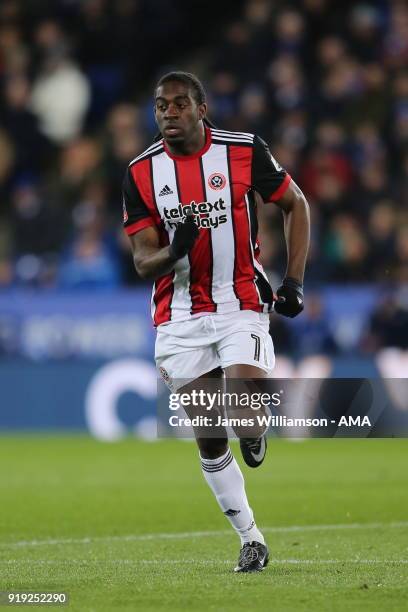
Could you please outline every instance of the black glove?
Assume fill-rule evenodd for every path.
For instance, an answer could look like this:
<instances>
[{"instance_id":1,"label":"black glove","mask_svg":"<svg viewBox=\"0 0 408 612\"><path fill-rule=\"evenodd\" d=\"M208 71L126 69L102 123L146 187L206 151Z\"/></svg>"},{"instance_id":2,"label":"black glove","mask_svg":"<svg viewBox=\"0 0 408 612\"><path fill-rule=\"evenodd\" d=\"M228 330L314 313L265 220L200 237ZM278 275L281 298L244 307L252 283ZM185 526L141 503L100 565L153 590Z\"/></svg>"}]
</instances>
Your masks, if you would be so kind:
<instances>
[{"instance_id":1,"label":"black glove","mask_svg":"<svg viewBox=\"0 0 408 612\"><path fill-rule=\"evenodd\" d=\"M185 256L193 246L199 234L199 230L194 220L193 215L187 215L183 223L179 222L174 234L173 240L169 248L171 257L175 260L177 260Z\"/></svg>"},{"instance_id":2,"label":"black glove","mask_svg":"<svg viewBox=\"0 0 408 612\"><path fill-rule=\"evenodd\" d=\"M292 318L296 316L303 311L304 307L303 285L291 277L287 277L282 281L282 285L278 288L276 293L278 298L274 306L275 312L284 316Z\"/></svg>"}]
</instances>

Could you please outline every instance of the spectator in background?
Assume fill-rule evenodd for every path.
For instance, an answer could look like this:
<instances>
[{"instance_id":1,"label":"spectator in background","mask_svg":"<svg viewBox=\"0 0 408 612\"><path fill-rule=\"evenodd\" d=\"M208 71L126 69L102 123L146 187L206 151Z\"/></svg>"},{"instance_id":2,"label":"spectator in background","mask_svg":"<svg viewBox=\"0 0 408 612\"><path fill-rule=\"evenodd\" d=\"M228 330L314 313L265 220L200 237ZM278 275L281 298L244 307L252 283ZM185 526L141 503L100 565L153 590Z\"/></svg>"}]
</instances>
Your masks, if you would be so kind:
<instances>
[{"instance_id":1,"label":"spectator in background","mask_svg":"<svg viewBox=\"0 0 408 612\"><path fill-rule=\"evenodd\" d=\"M238 99L239 95L237 78L231 73L227 71L217 71L212 79L211 98L212 115L216 123L224 124L227 123L228 129L232 129L231 125L234 124L238 106Z\"/></svg>"},{"instance_id":2,"label":"spectator in background","mask_svg":"<svg viewBox=\"0 0 408 612\"><path fill-rule=\"evenodd\" d=\"M117 288L120 284L120 273L118 264L107 244L98 236L90 232L83 232L76 236L72 244L64 255L60 268L59 279L59 287L65 290L88 289L110 289Z\"/></svg>"},{"instance_id":3,"label":"spectator in background","mask_svg":"<svg viewBox=\"0 0 408 612\"><path fill-rule=\"evenodd\" d=\"M240 79L245 81L252 77L255 70L259 70L256 55L251 44L251 30L249 25L244 21L235 21L227 26L224 37L219 43L214 51L214 55L211 64L211 69L229 73L237 73L237 61L239 57L239 69Z\"/></svg>"},{"instance_id":4,"label":"spectator in background","mask_svg":"<svg viewBox=\"0 0 408 612\"><path fill-rule=\"evenodd\" d=\"M318 294L314 293L308 293L308 303L305 307L305 317L296 325L296 340L294 348L297 356L302 357L314 354L332 354L336 352L337 346L335 339L329 327L323 304Z\"/></svg>"},{"instance_id":5,"label":"spectator in background","mask_svg":"<svg viewBox=\"0 0 408 612\"><path fill-rule=\"evenodd\" d=\"M393 279L397 284L408 284L408 223L406 220L405 224L398 228L396 236L396 250L395 273Z\"/></svg>"},{"instance_id":6,"label":"spectator in background","mask_svg":"<svg viewBox=\"0 0 408 612\"><path fill-rule=\"evenodd\" d=\"M103 161L103 167L104 173L107 179L108 189L108 203L111 209L114 222L116 216L117 206L117 195L120 191L124 172L128 164L129 160L135 158L139 151L148 145L142 126L142 119L139 107L129 102L124 102L114 106L111 110L107 118L106 127L102 135L104 156Z\"/></svg>"},{"instance_id":7,"label":"spectator in background","mask_svg":"<svg viewBox=\"0 0 408 612\"><path fill-rule=\"evenodd\" d=\"M28 69L29 61L29 55L30 51L24 39L23 31L17 21L7 19L0 26L0 75L7 76L14 74L24 73Z\"/></svg>"},{"instance_id":8,"label":"spectator in background","mask_svg":"<svg viewBox=\"0 0 408 612\"><path fill-rule=\"evenodd\" d=\"M384 128L387 118L390 101L390 97L387 85L387 78L386 73L383 67L376 63L371 63L360 66L360 76L362 85L362 89L358 99L354 101L353 105L348 114L348 122L351 127L355 129L359 127L363 121L363 125L368 123L380 129ZM381 140L380 147L384 144Z\"/></svg>"},{"instance_id":9,"label":"spectator in background","mask_svg":"<svg viewBox=\"0 0 408 612\"><path fill-rule=\"evenodd\" d=\"M4 196L10 176L14 167L16 156L15 147L12 141L6 132L0 129L0 192L2 196L2 201L4 201Z\"/></svg>"},{"instance_id":10,"label":"spectator in background","mask_svg":"<svg viewBox=\"0 0 408 612\"><path fill-rule=\"evenodd\" d=\"M36 31L37 42L43 56L41 69L33 85L31 100L31 109L38 118L41 130L51 142L60 145L67 143L80 134L90 102L90 87L86 78L69 56L68 51L68 45L57 23L53 21L48 21L41 24Z\"/></svg>"},{"instance_id":11,"label":"spectator in background","mask_svg":"<svg viewBox=\"0 0 408 612\"><path fill-rule=\"evenodd\" d=\"M296 343L297 341L293 336L292 330L282 317L271 317L270 320L269 334L273 337L275 352L280 356L292 356L295 349L296 351Z\"/></svg>"},{"instance_id":12,"label":"spectator in background","mask_svg":"<svg viewBox=\"0 0 408 612\"><path fill-rule=\"evenodd\" d=\"M331 265L330 279L334 282L352 282L357 279L369 279L368 256L368 245L366 235L361 232L357 221L350 214L340 213L335 215L329 227L329 231L326 242L326 256Z\"/></svg>"},{"instance_id":13,"label":"spectator in background","mask_svg":"<svg viewBox=\"0 0 408 612\"><path fill-rule=\"evenodd\" d=\"M16 158L15 167L16 172L29 172L33 170L39 171L45 168L44 160L49 162L48 155L47 139L43 138L39 130L37 119L29 108L30 84L26 75L22 73L16 73L6 77L4 84L4 107L1 117L1 122L14 144Z\"/></svg>"},{"instance_id":14,"label":"spectator in background","mask_svg":"<svg viewBox=\"0 0 408 612\"><path fill-rule=\"evenodd\" d=\"M395 235L397 223L396 206L394 202L387 200L380 200L372 209L369 216L369 223L368 232L371 247L368 262L368 267L371 272L371 279L378 281L389 281L395 255Z\"/></svg>"},{"instance_id":15,"label":"spectator in background","mask_svg":"<svg viewBox=\"0 0 408 612\"><path fill-rule=\"evenodd\" d=\"M354 129L350 148L349 150L355 167L360 170L370 167L383 166L386 154L386 147L380 135L378 124L373 124L366 120L362 122L360 118L359 124Z\"/></svg>"},{"instance_id":16,"label":"spectator in background","mask_svg":"<svg viewBox=\"0 0 408 612\"><path fill-rule=\"evenodd\" d=\"M392 196L395 190L389 183L388 177L384 163L380 161L371 163L367 161L360 170L353 194L350 194L349 200L350 204L355 211L355 215L360 217L360 220L364 222L372 209L379 201L384 200Z\"/></svg>"},{"instance_id":17,"label":"spectator in background","mask_svg":"<svg viewBox=\"0 0 408 612\"><path fill-rule=\"evenodd\" d=\"M386 296L372 314L369 324L369 328L362 344L366 351L375 352L382 348L387 347L406 349L408 348L408 303L407 294L402 291L399 293L391 293Z\"/></svg>"},{"instance_id":18,"label":"spectator in background","mask_svg":"<svg viewBox=\"0 0 408 612\"><path fill-rule=\"evenodd\" d=\"M279 138L282 145L285 145L290 148L292 152L299 156L299 154L305 147L308 140L307 131L307 120L305 112L300 109L288 112L283 115L279 127L275 127L273 134L273 138Z\"/></svg>"},{"instance_id":19,"label":"spectator in background","mask_svg":"<svg viewBox=\"0 0 408 612\"><path fill-rule=\"evenodd\" d=\"M264 89L258 85L253 84L244 89L240 94L238 101L238 120L240 124L244 124L248 126L248 131L252 133L270 133L270 125L267 114L267 101Z\"/></svg>"},{"instance_id":20,"label":"spectator in background","mask_svg":"<svg viewBox=\"0 0 408 612\"><path fill-rule=\"evenodd\" d=\"M105 200L97 185L93 185L93 189L88 191L89 198L78 204L73 211L73 235L62 257L58 282L60 287L67 290L76 289L111 289L119 286L121 279L117 249L110 236L106 231L106 215Z\"/></svg>"},{"instance_id":21,"label":"spectator in background","mask_svg":"<svg viewBox=\"0 0 408 612\"><path fill-rule=\"evenodd\" d=\"M388 31L385 33L384 46L384 59L387 67L393 69L406 68L408 60L408 9L406 3L402 0L394 0L391 4L390 8L389 25Z\"/></svg>"},{"instance_id":22,"label":"spectator in background","mask_svg":"<svg viewBox=\"0 0 408 612\"><path fill-rule=\"evenodd\" d=\"M378 39L382 32L382 17L379 9L375 6L365 3L359 3L352 7L349 15L350 41L353 54L361 61L366 63L379 60L381 52L381 48L376 44Z\"/></svg>"},{"instance_id":23,"label":"spectator in background","mask_svg":"<svg viewBox=\"0 0 408 612\"><path fill-rule=\"evenodd\" d=\"M279 55L286 54L296 56L300 59L304 50L305 34L305 22L303 16L300 11L295 8L287 7L277 14L273 22L273 28L275 52Z\"/></svg>"},{"instance_id":24,"label":"spectator in background","mask_svg":"<svg viewBox=\"0 0 408 612\"><path fill-rule=\"evenodd\" d=\"M21 175L16 182L12 194L12 207L11 214L12 240L13 247L12 256L14 268L13 277L14 282L19 285L44 286L52 285L55 279L58 253L61 244L62 228L61 219L56 210L52 210L49 204L44 199L39 189L38 181L35 177L28 175Z\"/></svg>"},{"instance_id":25,"label":"spectator in background","mask_svg":"<svg viewBox=\"0 0 408 612\"><path fill-rule=\"evenodd\" d=\"M282 113L286 111L297 110L306 106L307 89L299 60L294 56L290 54L280 54L271 63L268 70L270 94L278 112Z\"/></svg>"},{"instance_id":26,"label":"spectator in background","mask_svg":"<svg viewBox=\"0 0 408 612\"><path fill-rule=\"evenodd\" d=\"M393 98L391 102L391 118L392 126L391 143L394 155L390 160L394 169L403 173L404 171L401 165L408 148L408 60L405 68L397 73L392 83L393 93Z\"/></svg>"},{"instance_id":27,"label":"spectator in background","mask_svg":"<svg viewBox=\"0 0 408 612\"><path fill-rule=\"evenodd\" d=\"M97 179L103 180L104 174L102 162L102 148L100 143L96 138L86 137L80 137L69 144L62 149L59 155L57 168L57 172L49 180L47 186L48 196L52 201L56 207L60 209L63 216L73 209L77 203L81 201L84 189Z\"/></svg>"}]
</instances>

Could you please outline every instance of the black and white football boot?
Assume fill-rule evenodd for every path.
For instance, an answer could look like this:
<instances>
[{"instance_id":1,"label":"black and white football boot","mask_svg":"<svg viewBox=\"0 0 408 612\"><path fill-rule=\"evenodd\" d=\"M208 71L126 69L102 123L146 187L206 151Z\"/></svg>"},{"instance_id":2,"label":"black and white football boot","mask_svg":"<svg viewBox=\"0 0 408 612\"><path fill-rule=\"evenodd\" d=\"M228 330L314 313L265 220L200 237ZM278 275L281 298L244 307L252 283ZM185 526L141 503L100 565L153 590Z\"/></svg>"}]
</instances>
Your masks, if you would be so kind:
<instances>
[{"instance_id":1,"label":"black and white football boot","mask_svg":"<svg viewBox=\"0 0 408 612\"><path fill-rule=\"evenodd\" d=\"M241 549L237 565L234 569L234 572L240 572L244 573L259 572L263 570L267 565L269 561L269 552L267 546L258 542L252 542L250 543L245 543Z\"/></svg>"},{"instance_id":2,"label":"black and white football boot","mask_svg":"<svg viewBox=\"0 0 408 612\"><path fill-rule=\"evenodd\" d=\"M265 434L259 438L254 439L248 438L240 438L240 444L241 452L244 460L247 465L253 468L259 467L262 463L265 457L266 452L267 448L267 440Z\"/></svg>"}]
</instances>

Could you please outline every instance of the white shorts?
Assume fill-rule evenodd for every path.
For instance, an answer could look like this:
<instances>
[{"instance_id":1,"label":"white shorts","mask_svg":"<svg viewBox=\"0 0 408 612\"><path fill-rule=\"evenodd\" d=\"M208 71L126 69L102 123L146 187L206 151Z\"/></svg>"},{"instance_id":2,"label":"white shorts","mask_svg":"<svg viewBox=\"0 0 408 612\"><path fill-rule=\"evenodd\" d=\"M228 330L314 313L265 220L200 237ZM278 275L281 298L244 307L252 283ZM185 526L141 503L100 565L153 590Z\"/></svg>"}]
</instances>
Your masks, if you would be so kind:
<instances>
[{"instance_id":1,"label":"white shorts","mask_svg":"<svg viewBox=\"0 0 408 612\"><path fill-rule=\"evenodd\" d=\"M156 365L164 381L173 391L218 367L225 368L232 365L242 364L251 365L270 373L274 366L275 360L273 343L269 333L269 315L248 310L225 314L208 314L186 321L158 326L155 348Z\"/></svg>"}]
</instances>

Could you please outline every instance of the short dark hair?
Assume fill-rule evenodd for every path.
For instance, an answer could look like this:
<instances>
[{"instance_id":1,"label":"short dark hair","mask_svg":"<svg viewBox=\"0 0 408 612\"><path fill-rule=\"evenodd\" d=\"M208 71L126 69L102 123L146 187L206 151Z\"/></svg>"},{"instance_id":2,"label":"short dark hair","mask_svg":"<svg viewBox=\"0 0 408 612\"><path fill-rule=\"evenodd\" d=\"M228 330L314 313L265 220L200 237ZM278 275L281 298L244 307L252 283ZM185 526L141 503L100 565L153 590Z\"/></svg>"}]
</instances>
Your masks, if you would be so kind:
<instances>
[{"instance_id":1,"label":"short dark hair","mask_svg":"<svg viewBox=\"0 0 408 612\"><path fill-rule=\"evenodd\" d=\"M200 80L193 74L188 72L180 71L173 71L166 74L161 77L156 85L154 92L156 93L158 88L164 84L170 82L176 81L184 84L189 87L195 100L198 104L202 104L206 102L206 95L205 90Z\"/></svg>"}]
</instances>

